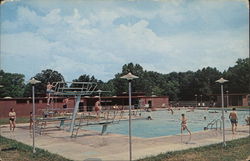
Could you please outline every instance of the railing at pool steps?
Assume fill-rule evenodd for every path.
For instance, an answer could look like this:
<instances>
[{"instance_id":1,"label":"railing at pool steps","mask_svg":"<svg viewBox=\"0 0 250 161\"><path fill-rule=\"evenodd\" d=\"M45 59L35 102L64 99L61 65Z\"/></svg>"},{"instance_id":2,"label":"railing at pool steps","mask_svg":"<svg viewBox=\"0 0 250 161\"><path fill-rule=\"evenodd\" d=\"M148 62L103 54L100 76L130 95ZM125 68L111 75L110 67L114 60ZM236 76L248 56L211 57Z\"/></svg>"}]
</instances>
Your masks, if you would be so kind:
<instances>
[{"instance_id":1,"label":"railing at pool steps","mask_svg":"<svg viewBox=\"0 0 250 161\"><path fill-rule=\"evenodd\" d=\"M204 130L211 129L216 129L217 131L218 127L218 123L219 125L219 129L221 130L222 123L221 119L215 119L213 120L209 123L208 124L205 128L204 126ZM215 124L215 128L214 126Z\"/></svg>"}]
</instances>

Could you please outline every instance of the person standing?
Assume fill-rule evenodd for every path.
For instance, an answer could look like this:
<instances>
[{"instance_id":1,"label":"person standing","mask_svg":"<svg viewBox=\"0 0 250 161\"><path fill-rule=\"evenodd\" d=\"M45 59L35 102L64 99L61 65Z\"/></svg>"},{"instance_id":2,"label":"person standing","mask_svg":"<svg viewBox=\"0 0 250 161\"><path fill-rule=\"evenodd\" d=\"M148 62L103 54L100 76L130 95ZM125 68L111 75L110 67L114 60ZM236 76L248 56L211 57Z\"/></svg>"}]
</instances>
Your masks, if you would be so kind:
<instances>
[{"instance_id":1,"label":"person standing","mask_svg":"<svg viewBox=\"0 0 250 161\"><path fill-rule=\"evenodd\" d=\"M55 92L51 89L54 87L52 84L51 85L49 81L47 84L46 94L47 92L47 105L51 104L50 103L50 102L51 96L50 98L51 94L51 93Z\"/></svg>"},{"instance_id":2,"label":"person standing","mask_svg":"<svg viewBox=\"0 0 250 161\"><path fill-rule=\"evenodd\" d=\"M64 99L63 100L63 107L65 110L68 106L67 107L69 99L68 97Z\"/></svg>"},{"instance_id":3,"label":"person standing","mask_svg":"<svg viewBox=\"0 0 250 161\"><path fill-rule=\"evenodd\" d=\"M10 127L10 131L14 131L14 130L16 126L16 111L15 113L14 108L11 108L9 114L9 119Z\"/></svg>"},{"instance_id":4,"label":"person standing","mask_svg":"<svg viewBox=\"0 0 250 161\"><path fill-rule=\"evenodd\" d=\"M101 110L101 104L99 100L97 102L96 100L95 106L95 110L97 117L99 117L99 113Z\"/></svg>"},{"instance_id":5,"label":"person standing","mask_svg":"<svg viewBox=\"0 0 250 161\"><path fill-rule=\"evenodd\" d=\"M174 113L172 106L169 106L168 111L171 111L172 116Z\"/></svg>"},{"instance_id":6,"label":"person standing","mask_svg":"<svg viewBox=\"0 0 250 161\"><path fill-rule=\"evenodd\" d=\"M185 114L181 114L182 118L181 116L181 134L184 132L182 131L186 129L189 133L191 136L191 133L187 126L187 120L188 120L185 116Z\"/></svg>"},{"instance_id":7,"label":"person standing","mask_svg":"<svg viewBox=\"0 0 250 161\"><path fill-rule=\"evenodd\" d=\"M237 129L238 117L236 111L235 107L234 109L233 107L232 112L230 112L229 117L231 124L232 128L232 132L234 135Z\"/></svg>"}]
</instances>

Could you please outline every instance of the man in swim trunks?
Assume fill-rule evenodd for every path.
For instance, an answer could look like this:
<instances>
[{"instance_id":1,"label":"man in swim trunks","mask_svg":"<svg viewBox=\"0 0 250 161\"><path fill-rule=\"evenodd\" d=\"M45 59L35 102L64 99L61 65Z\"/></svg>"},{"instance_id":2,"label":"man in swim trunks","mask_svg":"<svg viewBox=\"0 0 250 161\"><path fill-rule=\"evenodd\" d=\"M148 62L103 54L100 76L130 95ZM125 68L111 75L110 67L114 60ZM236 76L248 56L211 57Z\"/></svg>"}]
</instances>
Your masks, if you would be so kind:
<instances>
[{"instance_id":1,"label":"man in swim trunks","mask_svg":"<svg viewBox=\"0 0 250 161\"><path fill-rule=\"evenodd\" d=\"M181 134L184 132L182 131L186 129L189 133L191 136L191 133L187 126L187 117L186 119L185 114L181 114L182 118L181 119Z\"/></svg>"},{"instance_id":2,"label":"man in swim trunks","mask_svg":"<svg viewBox=\"0 0 250 161\"><path fill-rule=\"evenodd\" d=\"M232 133L235 134L237 127L238 119L236 111L235 107L234 109L233 107L232 112L230 112L229 117L232 127Z\"/></svg>"}]
</instances>

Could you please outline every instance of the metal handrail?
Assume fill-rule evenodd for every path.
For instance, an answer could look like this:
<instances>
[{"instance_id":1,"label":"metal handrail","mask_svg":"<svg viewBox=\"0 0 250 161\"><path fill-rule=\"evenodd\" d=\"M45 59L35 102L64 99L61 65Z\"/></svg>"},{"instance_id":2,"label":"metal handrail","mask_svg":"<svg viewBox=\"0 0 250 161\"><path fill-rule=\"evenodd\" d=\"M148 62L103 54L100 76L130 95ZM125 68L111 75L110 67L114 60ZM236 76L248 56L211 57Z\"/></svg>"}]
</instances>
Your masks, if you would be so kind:
<instances>
[{"instance_id":1,"label":"metal handrail","mask_svg":"<svg viewBox=\"0 0 250 161\"><path fill-rule=\"evenodd\" d=\"M215 119L213 120L209 123L208 124L205 128L205 129L209 129L209 125L210 127L210 129L215 129L217 130L218 128L218 122L219 124L219 129L221 129L221 125L222 125L221 119ZM216 127L214 128L214 124Z\"/></svg>"}]
</instances>

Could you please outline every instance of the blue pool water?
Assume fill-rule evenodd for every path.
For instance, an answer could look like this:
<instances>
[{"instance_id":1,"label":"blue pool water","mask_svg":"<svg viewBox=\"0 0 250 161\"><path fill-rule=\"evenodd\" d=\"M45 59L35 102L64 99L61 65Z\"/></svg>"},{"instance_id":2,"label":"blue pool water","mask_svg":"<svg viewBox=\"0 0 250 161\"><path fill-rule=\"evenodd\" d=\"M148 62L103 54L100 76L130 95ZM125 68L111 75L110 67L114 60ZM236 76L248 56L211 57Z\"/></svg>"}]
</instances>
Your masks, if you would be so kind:
<instances>
[{"instance_id":1,"label":"blue pool water","mask_svg":"<svg viewBox=\"0 0 250 161\"><path fill-rule=\"evenodd\" d=\"M147 138L165 136L171 135L175 135L180 133L180 122L181 114L184 113L188 119L188 128L193 132L202 131L206 125L214 119L218 119L221 118L221 111L216 110L220 113L209 113L209 111L201 110L196 110L193 112L187 112L186 110L174 111L173 116L170 111L163 110L165 111L157 111L151 112L151 117L152 115L153 120L132 120L132 135L138 137L142 137ZM107 127L107 132L128 135L128 121L120 121L120 124L112 124ZM248 111L237 111L239 124L245 124L244 118L248 115ZM85 129L92 130L101 131L102 126L88 126L83 128ZM230 121L228 118L230 111L225 114L225 127L231 127ZM142 116L146 118L148 113L143 111ZM206 116L206 120L204 120L204 116ZM184 133L188 133L185 130Z\"/></svg>"}]
</instances>

